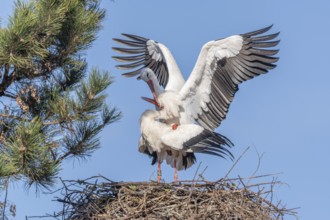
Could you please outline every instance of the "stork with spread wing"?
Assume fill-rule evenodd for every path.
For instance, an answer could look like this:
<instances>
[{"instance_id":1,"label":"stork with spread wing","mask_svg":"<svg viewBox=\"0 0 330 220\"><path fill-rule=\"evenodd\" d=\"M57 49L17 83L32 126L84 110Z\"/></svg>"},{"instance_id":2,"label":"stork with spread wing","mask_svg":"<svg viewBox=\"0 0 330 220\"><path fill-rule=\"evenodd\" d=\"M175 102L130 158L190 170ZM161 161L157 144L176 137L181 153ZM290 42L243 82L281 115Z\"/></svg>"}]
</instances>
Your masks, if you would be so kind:
<instances>
[{"instance_id":1,"label":"stork with spread wing","mask_svg":"<svg viewBox=\"0 0 330 220\"><path fill-rule=\"evenodd\" d=\"M127 77L131 77L140 74L138 78L142 79L147 82L153 94L154 99L144 98L156 105L161 111L162 117L165 122L175 127L182 124L190 124L195 122L204 128L211 131L218 127L225 118L235 94L238 90L239 84L261 74L263 74L274 68L279 58L275 56L279 50L272 48L278 45L279 40L275 40L280 33L268 34L264 34L270 30L272 26L270 26L259 30L239 35L235 35L225 38L207 42L202 48L194 68L186 82L171 53L166 46L153 40L138 36L129 34L122 34L128 39L113 39L117 42L126 46L125 48L114 47L113 49L120 53L126 54L126 56L113 56L114 60L126 63L116 67L125 70L138 68L132 71L122 74Z\"/></svg>"}]
</instances>

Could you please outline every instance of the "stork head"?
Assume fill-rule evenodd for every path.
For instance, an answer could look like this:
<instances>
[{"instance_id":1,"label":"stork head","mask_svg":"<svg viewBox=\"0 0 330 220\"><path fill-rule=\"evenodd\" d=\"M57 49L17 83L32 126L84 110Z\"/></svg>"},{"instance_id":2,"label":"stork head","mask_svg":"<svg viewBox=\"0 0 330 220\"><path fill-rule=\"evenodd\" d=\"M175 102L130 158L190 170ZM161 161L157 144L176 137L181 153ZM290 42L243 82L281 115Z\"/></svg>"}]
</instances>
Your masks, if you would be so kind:
<instances>
[{"instance_id":1,"label":"stork head","mask_svg":"<svg viewBox=\"0 0 330 220\"><path fill-rule=\"evenodd\" d=\"M141 79L147 83L153 95L154 99L147 98L145 97L141 97L145 100L157 106L155 107L161 108L161 107L158 101L158 96L161 92L159 84L156 76L154 72L149 68L143 68L141 71L140 76L137 77L138 80L142 80Z\"/></svg>"},{"instance_id":2,"label":"stork head","mask_svg":"<svg viewBox=\"0 0 330 220\"><path fill-rule=\"evenodd\" d=\"M147 67L145 68L143 68L140 73L140 77L139 75L137 79L140 80L142 79L143 80L146 82L148 82L150 80L154 81L152 80L156 79L157 80L156 76L152 69L151 69Z\"/></svg>"}]
</instances>

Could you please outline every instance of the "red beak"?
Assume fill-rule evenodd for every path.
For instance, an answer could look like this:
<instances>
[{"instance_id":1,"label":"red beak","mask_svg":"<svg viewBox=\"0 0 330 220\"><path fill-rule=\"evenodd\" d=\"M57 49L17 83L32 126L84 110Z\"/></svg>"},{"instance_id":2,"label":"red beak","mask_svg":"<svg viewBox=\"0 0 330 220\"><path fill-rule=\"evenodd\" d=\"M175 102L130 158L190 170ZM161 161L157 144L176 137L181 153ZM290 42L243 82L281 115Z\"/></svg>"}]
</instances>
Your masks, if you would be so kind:
<instances>
[{"instance_id":1,"label":"red beak","mask_svg":"<svg viewBox=\"0 0 330 220\"><path fill-rule=\"evenodd\" d=\"M144 100L153 104L159 108L161 108L160 103L159 105L158 99L154 86L152 82L152 80L148 80L147 83L153 95L154 99L146 98L147 97L142 97L143 100L144 98Z\"/></svg>"},{"instance_id":2,"label":"red beak","mask_svg":"<svg viewBox=\"0 0 330 220\"><path fill-rule=\"evenodd\" d=\"M159 108L161 108L160 104L156 101L156 100L145 97L142 97L142 99L158 107Z\"/></svg>"}]
</instances>

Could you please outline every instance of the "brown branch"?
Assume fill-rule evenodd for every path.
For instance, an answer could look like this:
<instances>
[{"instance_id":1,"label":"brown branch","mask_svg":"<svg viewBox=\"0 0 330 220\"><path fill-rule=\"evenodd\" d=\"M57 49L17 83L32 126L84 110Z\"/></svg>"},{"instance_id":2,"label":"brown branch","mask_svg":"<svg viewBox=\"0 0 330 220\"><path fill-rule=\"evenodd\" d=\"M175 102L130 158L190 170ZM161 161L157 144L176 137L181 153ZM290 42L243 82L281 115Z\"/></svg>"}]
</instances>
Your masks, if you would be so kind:
<instances>
[{"instance_id":1,"label":"brown branch","mask_svg":"<svg viewBox=\"0 0 330 220\"><path fill-rule=\"evenodd\" d=\"M7 200L8 194L9 178L8 176L5 180L5 196L3 208L2 219L5 219L5 215L7 203L8 202Z\"/></svg>"},{"instance_id":2,"label":"brown branch","mask_svg":"<svg viewBox=\"0 0 330 220\"><path fill-rule=\"evenodd\" d=\"M21 121L25 120L24 119L18 116L13 115L9 114L4 114L0 113L0 117L8 118L15 119Z\"/></svg>"},{"instance_id":3,"label":"brown branch","mask_svg":"<svg viewBox=\"0 0 330 220\"><path fill-rule=\"evenodd\" d=\"M203 219L213 218L220 219L283 219L287 215L296 215L295 209L287 209L279 203L273 203L263 197L264 191L251 191L247 185L242 188L228 188L226 180L220 182L210 182L203 184L196 184L196 180L184 181L187 184L144 182L114 182L100 176L95 176L84 180L74 180L62 181L63 185L64 197L56 200L62 203L64 207L61 214L56 213L56 216L61 216L66 219L89 219L93 217L103 219L108 219L111 215L111 219L142 219L146 218L155 219L188 219L192 218ZM273 181L260 183L260 185L275 185L279 183ZM236 178L242 182L246 178Z\"/></svg>"},{"instance_id":4,"label":"brown branch","mask_svg":"<svg viewBox=\"0 0 330 220\"><path fill-rule=\"evenodd\" d=\"M24 77L29 79L33 79L37 78L41 76L47 76L52 73L53 70L61 66L61 60L68 55L58 54L60 55L49 58L49 60L46 59L40 64L45 68L36 74L36 70L34 68L26 69L26 73ZM5 96L11 98L17 98L9 94L5 94L5 91L16 81L18 81L23 78L23 76L19 77L17 76L16 71L18 70L13 70L11 74L9 75L10 68L10 64L5 64L5 69L3 78L0 84L0 97Z\"/></svg>"},{"instance_id":5,"label":"brown branch","mask_svg":"<svg viewBox=\"0 0 330 220\"><path fill-rule=\"evenodd\" d=\"M43 125L47 126L48 125L54 125L62 123L60 122L62 121L54 120L56 121L43 122Z\"/></svg>"},{"instance_id":6,"label":"brown branch","mask_svg":"<svg viewBox=\"0 0 330 220\"><path fill-rule=\"evenodd\" d=\"M56 159L55 163L59 164L60 162L72 154L72 153L73 152L69 151L67 152L58 158Z\"/></svg>"},{"instance_id":7,"label":"brown branch","mask_svg":"<svg viewBox=\"0 0 330 220\"><path fill-rule=\"evenodd\" d=\"M4 92L3 96L13 99L16 99L18 97L11 94L7 93L9 92Z\"/></svg>"},{"instance_id":8,"label":"brown branch","mask_svg":"<svg viewBox=\"0 0 330 220\"><path fill-rule=\"evenodd\" d=\"M57 192L61 191L64 198L57 200L63 203L63 208L62 212L57 213L56 216L74 220L95 218L106 219L143 219L147 218L154 219L244 219L264 219L268 220L277 219L283 219L288 215L296 216L296 209L287 209L281 202L273 203L273 193L274 187L285 183L278 181L274 176L278 174L256 175L260 165L261 156L258 154L258 160L257 168L252 175L246 178L239 177L235 178L226 178L249 148L247 148L238 159L226 175L226 177L214 182L210 182L203 179L199 179L195 180L196 173L193 180L182 180L178 182L167 183L147 182L114 182L102 176L96 176L83 180L73 180L61 181L64 185L62 189L57 190ZM271 200L268 199L270 193ZM267 180L271 177L271 181Z\"/></svg>"},{"instance_id":9,"label":"brown branch","mask_svg":"<svg viewBox=\"0 0 330 220\"><path fill-rule=\"evenodd\" d=\"M231 172L236 166L240 160L250 148L250 147L251 146L247 147L235 162L229 170L223 179L226 179L229 175Z\"/></svg>"}]
</instances>

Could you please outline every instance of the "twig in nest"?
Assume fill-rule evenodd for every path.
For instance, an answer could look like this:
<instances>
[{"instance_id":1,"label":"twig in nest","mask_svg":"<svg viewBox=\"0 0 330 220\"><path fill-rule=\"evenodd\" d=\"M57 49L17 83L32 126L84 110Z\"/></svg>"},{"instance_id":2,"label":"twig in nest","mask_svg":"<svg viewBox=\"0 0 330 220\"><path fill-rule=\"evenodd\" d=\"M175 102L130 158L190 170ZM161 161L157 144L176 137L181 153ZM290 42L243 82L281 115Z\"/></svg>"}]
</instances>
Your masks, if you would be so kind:
<instances>
[{"instance_id":1,"label":"twig in nest","mask_svg":"<svg viewBox=\"0 0 330 220\"><path fill-rule=\"evenodd\" d=\"M243 152L238 158L229 170L223 179L227 179L227 178L231 172L236 166L237 164L240 160L250 148L250 146L246 148Z\"/></svg>"},{"instance_id":2,"label":"twig in nest","mask_svg":"<svg viewBox=\"0 0 330 220\"><path fill-rule=\"evenodd\" d=\"M78 220L89 219L181 219L251 219L282 219L287 215L296 215L295 209L287 209L280 203L276 205L262 196L267 192L272 191L274 186L281 183L273 179L270 181L263 181L259 184L247 185L251 178L240 178L222 179L222 181L211 182L199 181L181 181L180 185L170 183L134 182L110 182L103 177L99 176L87 180L71 181L63 181L64 186L62 187L63 198L57 200L63 204L62 211L53 215L54 219L60 216L64 219ZM254 178L262 178L268 174L263 176Z\"/></svg>"}]
</instances>

